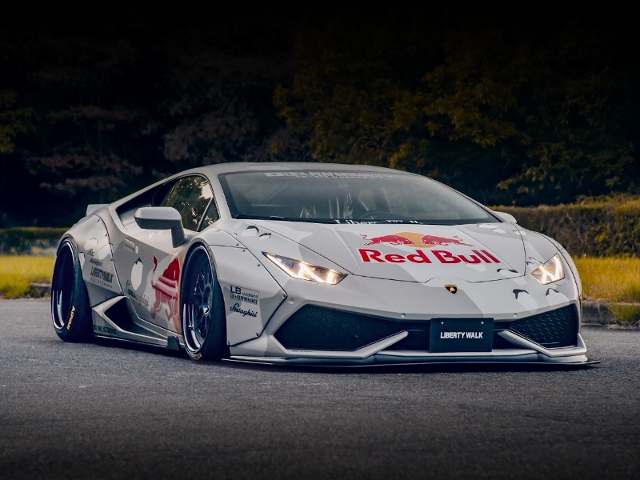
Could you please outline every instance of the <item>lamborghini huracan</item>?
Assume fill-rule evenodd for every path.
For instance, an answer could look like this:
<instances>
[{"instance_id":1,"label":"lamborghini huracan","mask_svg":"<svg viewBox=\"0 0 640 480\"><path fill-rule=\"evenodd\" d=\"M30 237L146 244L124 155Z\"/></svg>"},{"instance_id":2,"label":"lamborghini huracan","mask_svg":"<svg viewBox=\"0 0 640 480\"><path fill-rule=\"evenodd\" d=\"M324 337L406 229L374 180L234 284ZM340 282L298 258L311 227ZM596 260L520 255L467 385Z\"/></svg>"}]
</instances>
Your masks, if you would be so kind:
<instances>
[{"instance_id":1,"label":"lamborghini huracan","mask_svg":"<svg viewBox=\"0 0 640 480\"><path fill-rule=\"evenodd\" d=\"M314 163L227 163L184 171L108 205L88 205L85 216L62 236L58 247L52 287L51 308L55 332L65 341L82 341L97 336L185 351L192 360L236 360L284 364L365 365L441 362L506 362L584 364L589 362L580 329L582 288L576 267L566 250L551 238L522 228L511 215L490 209L447 186L423 176L378 167Z\"/></svg>"}]
</instances>

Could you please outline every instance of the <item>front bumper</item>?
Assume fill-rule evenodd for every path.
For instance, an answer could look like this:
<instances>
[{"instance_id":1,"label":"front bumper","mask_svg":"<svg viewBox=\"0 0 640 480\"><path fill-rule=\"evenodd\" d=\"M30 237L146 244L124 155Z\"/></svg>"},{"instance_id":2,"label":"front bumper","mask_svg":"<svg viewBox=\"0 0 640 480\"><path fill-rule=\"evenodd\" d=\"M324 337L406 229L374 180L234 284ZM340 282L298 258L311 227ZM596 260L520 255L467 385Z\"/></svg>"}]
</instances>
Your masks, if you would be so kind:
<instances>
[{"instance_id":1,"label":"front bumper","mask_svg":"<svg viewBox=\"0 0 640 480\"><path fill-rule=\"evenodd\" d=\"M481 283L470 283L454 278L437 278L425 283L403 282L350 275L337 286L322 285L296 280L286 280L281 283L288 297L274 313L261 334L256 338L230 347L231 358L237 360L295 364L375 364L467 362L529 363L533 362L578 364L588 362L587 349L580 333L581 307L575 284L571 278L549 286L539 285L533 278L521 277ZM430 323L435 318L494 319L493 347L491 351L438 353L430 351L428 342L410 342L414 330L428 332ZM287 323L306 308L338 312L355 317L372 319L375 325L382 324L379 331L370 326L352 332L352 336L361 336L360 343L345 341L332 342L323 340L322 328L308 328L297 337L307 336L309 341L293 341L282 333L288 328ZM570 342L565 339L556 346L544 336L531 334L531 325L535 327L539 319L564 309L573 311L575 323ZM509 326L526 320L529 329L514 329ZM457 285L458 293L453 295L444 287L451 284Z\"/></svg>"}]
</instances>

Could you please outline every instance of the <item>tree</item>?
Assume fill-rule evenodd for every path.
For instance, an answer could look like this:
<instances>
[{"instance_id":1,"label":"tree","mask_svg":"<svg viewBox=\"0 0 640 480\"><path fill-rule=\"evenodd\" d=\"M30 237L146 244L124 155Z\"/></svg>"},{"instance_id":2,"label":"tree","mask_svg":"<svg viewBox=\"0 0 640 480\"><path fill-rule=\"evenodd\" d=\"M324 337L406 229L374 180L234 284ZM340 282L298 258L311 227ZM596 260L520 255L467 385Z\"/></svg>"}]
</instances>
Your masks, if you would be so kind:
<instances>
[{"instance_id":1,"label":"tree","mask_svg":"<svg viewBox=\"0 0 640 480\"><path fill-rule=\"evenodd\" d=\"M628 47L623 37L614 35L608 25L593 24L580 19L561 28L543 28L524 36L515 28L505 28L488 31L468 25L463 34L447 32L445 37L446 53L445 62L423 76L424 87L405 99L412 104L402 108L421 109L420 116L413 119L425 126L431 136L442 135L452 142L470 142L485 153L485 165L491 162L503 169L504 175L496 177L498 187L505 189L513 187L516 193L533 201L567 201L582 193L601 193L625 186L625 173L633 162L634 146L625 128L629 106L626 102L634 81L627 65L621 60Z\"/></svg>"},{"instance_id":2,"label":"tree","mask_svg":"<svg viewBox=\"0 0 640 480\"><path fill-rule=\"evenodd\" d=\"M24 134L31 130L32 126L31 120L33 111L29 108L20 108L16 106L17 100L17 93L12 90L0 90L0 196L8 175L9 169L6 163L9 155L13 153L15 148L14 139L20 134Z\"/></svg>"},{"instance_id":3,"label":"tree","mask_svg":"<svg viewBox=\"0 0 640 480\"><path fill-rule=\"evenodd\" d=\"M135 178L142 174L142 167L136 145L140 138L154 133L159 126L152 114L136 99L131 99L128 94L136 88L136 83L129 84L135 70L139 52L130 40L119 38L89 38L73 34L58 38L54 36L41 38L41 42L31 47L30 55L36 60L27 76L33 92L55 92L55 97L46 95L47 105L41 109L38 124L42 137L29 159L29 166L32 173L40 178L42 187L73 197L80 195L90 201L106 202L117 198L124 188L135 183Z\"/></svg>"},{"instance_id":4,"label":"tree","mask_svg":"<svg viewBox=\"0 0 640 480\"><path fill-rule=\"evenodd\" d=\"M426 15L381 12L368 18L339 11L327 21L301 28L295 38L294 55L295 76L291 84L276 90L276 105L291 126L306 135L314 159L376 164L418 172L443 180L485 201L498 202L516 198L523 202L572 200L577 194L597 194L630 186L629 174L637 163L637 131L629 127L629 120L639 105L632 88L638 81L637 62L628 61L638 49L630 51L628 33L607 23L559 10L554 18L535 18L535 29L511 20L493 18L494 11L481 8L464 16L446 9Z\"/></svg>"},{"instance_id":5,"label":"tree","mask_svg":"<svg viewBox=\"0 0 640 480\"><path fill-rule=\"evenodd\" d=\"M273 87L288 75L290 66L288 37L282 25L283 19L263 11L267 19L250 17L238 19L221 16L219 22L176 29L160 46L167 69L163 84L168 94L163 103L163 112L174 122L164 137L164 156L170 161L187 166L193 166L231 161L268 161L280 158L284 155L299 154L283 121L278 119L272 100Z\"/></svg>"},{"instance_id":6,"label":"tree","mask_svg":"<svg viewBox=\"0 0 640 480\"><path fill-rule=\"evenodd\" d=\"M14 145L13 141L16 136L22 133L27 133L32 127L31 120L32 110L28 108L16 108L17 92L10 90L0 91L0 154L11 154L14 150Z\"/></svg>"}]
</instances>

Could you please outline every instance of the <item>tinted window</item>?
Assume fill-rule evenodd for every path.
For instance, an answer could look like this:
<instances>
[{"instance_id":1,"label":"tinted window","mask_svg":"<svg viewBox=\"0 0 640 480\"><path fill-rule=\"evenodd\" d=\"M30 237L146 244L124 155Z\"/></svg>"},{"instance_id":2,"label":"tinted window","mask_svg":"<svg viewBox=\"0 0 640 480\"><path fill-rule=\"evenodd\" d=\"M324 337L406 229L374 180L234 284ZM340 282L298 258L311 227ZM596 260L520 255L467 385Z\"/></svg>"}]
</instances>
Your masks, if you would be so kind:
<instances>
[{"instance_id":1,"label":"tinted window","mask_svg":"<svg viewBox=\"0 0 640 480\"><path fill-rule=\"evenodd\" d=\"M200 226L200 230L203 230L212 224L216 222L219 218L219 214L214 201L212 201L209 206Z\"/></svg>"},{"instance_id":2,"label":"tinted window","mask_svg":"<svg viewBox=\"0 0 640 480\"><path fill-rule=\"evenodd\" d=\"M174 187L169 191L163 202L163 206L173 207L181 214L184 228L194 231L198 229L198 226L210 203L212 203L213 195L211 188L208 182L204 177L198 176L190 176L178 180Z\"/></svg>"},{"instance_id":3,"label":"tinted window","mask_svg":"<svg viewBox=\"0 0 640 480\"><path fill-rule=\"evenodd\" d=\"M351 221L440 224L455 224L495 222L499 221L486 210L454 190L430 179L416 175L355 171L264 172L243 172L221 175L220 178L232 216L236 218L255 218L338 223Z\"/></svg>"}]
</instances>

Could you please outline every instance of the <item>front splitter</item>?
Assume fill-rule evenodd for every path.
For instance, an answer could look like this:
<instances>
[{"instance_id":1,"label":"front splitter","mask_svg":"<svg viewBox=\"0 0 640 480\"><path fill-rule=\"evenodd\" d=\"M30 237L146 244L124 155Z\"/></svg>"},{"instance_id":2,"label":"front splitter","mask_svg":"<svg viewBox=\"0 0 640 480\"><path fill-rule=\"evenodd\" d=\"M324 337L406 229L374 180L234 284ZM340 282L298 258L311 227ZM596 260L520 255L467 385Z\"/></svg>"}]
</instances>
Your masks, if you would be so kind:
<instances>
[{"instance_id":1,"label":"front splitter","mask_svg":"<svg viewBox=\"0 0 640 480\"><path fill-rule=\"evenodd\" d=\"M442 368L446 366L448 371L458 367L462 370L475 369L487 369L491 367L505 368L505 367L526 369L530 368L553 369L573 369L583 367L592 367L601 363L599 360L591 360L571 362L516 361L467 361L463 360L449 361L419 361L397 362L382 362L378 361L368 362L326 362L322 363L305 361L301 362L296 359L257 357L232 357L223 361L231 363L272 366L310 370L347 370L352 369L356 370L369 369L404 369L432 367Z\"/></svg>"}]
</instances>

